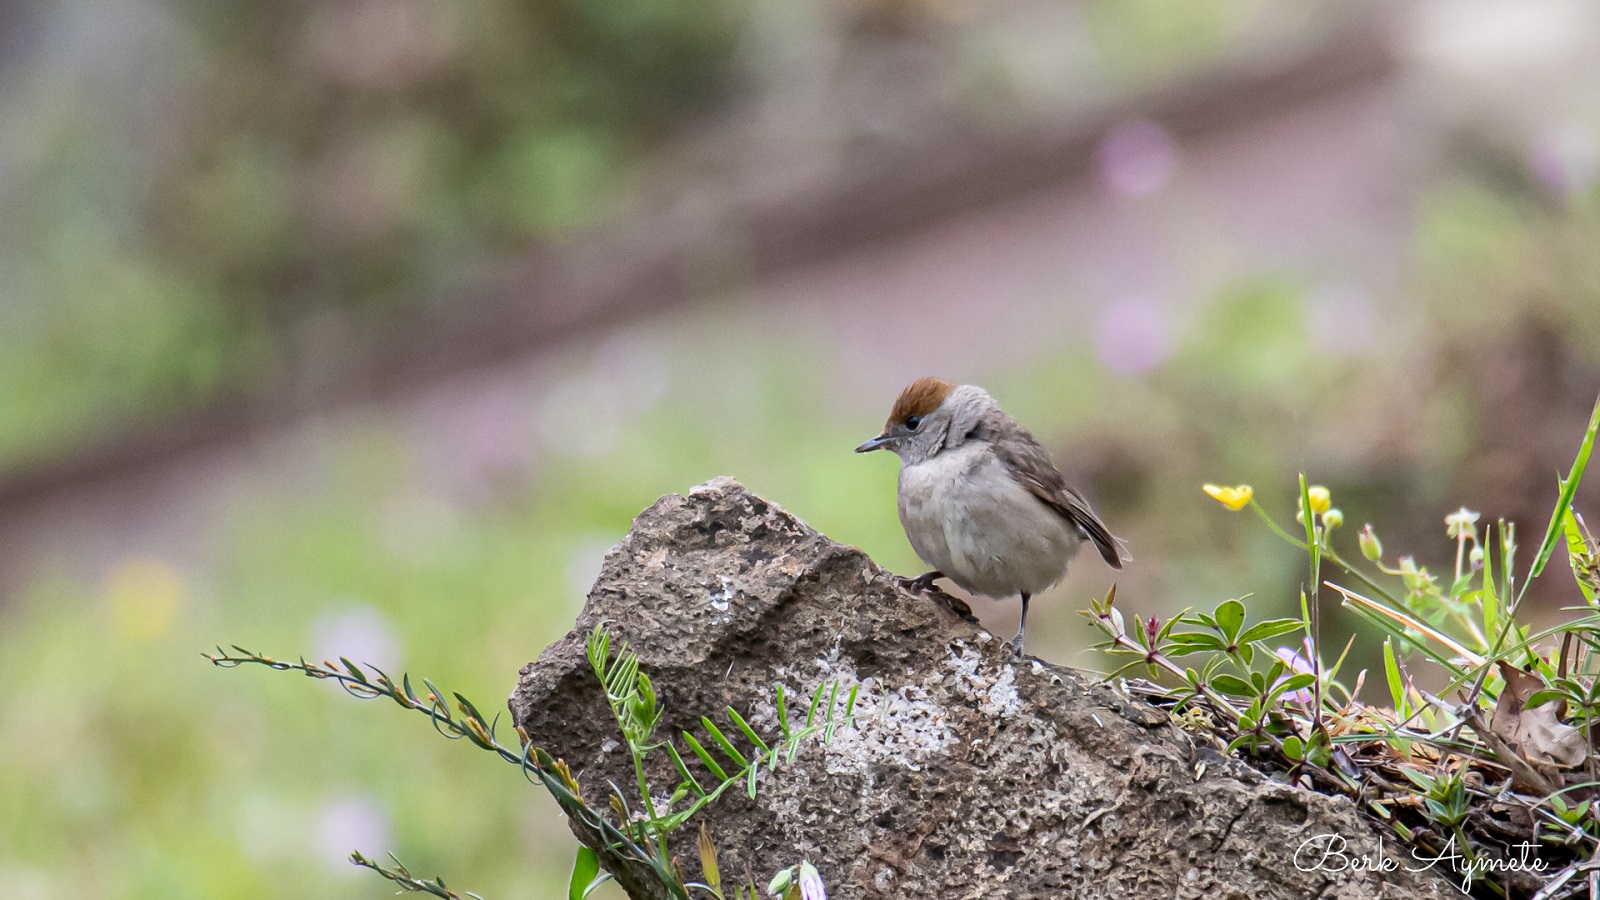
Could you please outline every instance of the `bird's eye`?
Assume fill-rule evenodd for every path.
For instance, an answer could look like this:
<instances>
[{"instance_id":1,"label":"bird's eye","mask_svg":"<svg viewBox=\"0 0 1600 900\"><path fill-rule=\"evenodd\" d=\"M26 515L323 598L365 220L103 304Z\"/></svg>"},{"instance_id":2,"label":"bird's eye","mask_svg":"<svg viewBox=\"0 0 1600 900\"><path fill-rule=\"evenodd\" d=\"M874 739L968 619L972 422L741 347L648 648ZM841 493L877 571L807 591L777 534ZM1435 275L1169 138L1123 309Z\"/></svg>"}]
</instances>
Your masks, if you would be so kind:
<instances>
[{"instance_id":1,"label":"bird's eye","mask_svg":"<svg viewBox=\"0 0 1600 900\"><path fill-rule=\"evenodd\" d=\"M920 426L923 416L909 416L905 421L905 424L908 429L914 431Z\"/></svg>"}]
</instances>

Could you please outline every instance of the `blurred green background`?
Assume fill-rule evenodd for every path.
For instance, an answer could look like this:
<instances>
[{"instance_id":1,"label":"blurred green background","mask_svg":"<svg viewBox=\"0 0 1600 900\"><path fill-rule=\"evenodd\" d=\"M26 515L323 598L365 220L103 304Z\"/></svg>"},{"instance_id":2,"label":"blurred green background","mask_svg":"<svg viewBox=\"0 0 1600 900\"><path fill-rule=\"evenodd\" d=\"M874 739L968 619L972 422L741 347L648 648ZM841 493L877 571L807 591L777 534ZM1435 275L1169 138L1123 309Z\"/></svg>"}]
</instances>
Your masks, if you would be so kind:
<instances>
[{"instance_id":1,"label":"blurred green background","mask_svg":"<svg viewBox=\"0 0 1600 900\"><path fill-rule=\"evenodd\" d=\"M7 6L0 22L0 685L0 884L15 898L388 897L391 886L343 861L356 848L492 898L561 896L574 846L552 803L503 765L382 706L267 671L214 671L199 655L220 642L285 657L349 657L407 671L497 708L522 665L569 628L605 552L656 497L726 473L902 574L921 571L894 516L894 461L848 452L877 430L899 386L926 373L982 384L1043 439L1133 552L1117 591L1125 609L1162 615L1248 593L1259 616L1291 610L1302 560L1249 519L1201 495L1201 482L1249 483L1282 521L1292 516L1295 472L1329 486L1349 525L1375 522L1388 550L1439 566L1452 555L1442 517L1462 504L1540 530L1600 383L1600 13L1582 4L1323 3L892 0L468 0L307 0L251 7L180 0L76 0ZM1111 578L1087 558L1037 610L1029 649L1052 661L1101 669L1077 610ZM1534 615L1554 616L1577 595L1554 565ZM997 634L1015 628L1015 602L974 603Z\"/></svg>"}]
</instances>

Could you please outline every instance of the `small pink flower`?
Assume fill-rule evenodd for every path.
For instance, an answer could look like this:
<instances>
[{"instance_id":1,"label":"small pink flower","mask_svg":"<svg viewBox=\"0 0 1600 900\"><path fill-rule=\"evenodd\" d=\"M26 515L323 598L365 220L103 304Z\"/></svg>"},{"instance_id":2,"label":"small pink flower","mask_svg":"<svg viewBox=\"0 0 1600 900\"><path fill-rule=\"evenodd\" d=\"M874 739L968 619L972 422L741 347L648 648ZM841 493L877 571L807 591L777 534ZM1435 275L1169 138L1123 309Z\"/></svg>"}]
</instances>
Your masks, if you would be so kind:
<instances>
[{"instance_id":1,"label":"small pink flower","mask_svg":"<svg viewBox=\"0 0 1600 900\"><path fill-rule=\"evenodd\" d=\"M800 865L799 884L802 900L827 900L827 895L818 870L808 862L804 862Z\"/></svg>"},{"instance_id":2,"label":"small pink flower","mask_svg":"<svg viewBox=\"0 0 1600 900\"><path fill-rule=\"evenodd\" d=\"M1306 638L1303 644L1304 655L1298 650L1281 646L1277 648L1276 655L1288 668L1290 673L1301 674L1315 674L1315 668L1310 660L1313 654L1310 639ZM1314 695L1308 688L1285 693L1284 697L1305 704L1314 702ZM1286 674L1284 678L1290 677Z\"/></svg>"}]
</instances>

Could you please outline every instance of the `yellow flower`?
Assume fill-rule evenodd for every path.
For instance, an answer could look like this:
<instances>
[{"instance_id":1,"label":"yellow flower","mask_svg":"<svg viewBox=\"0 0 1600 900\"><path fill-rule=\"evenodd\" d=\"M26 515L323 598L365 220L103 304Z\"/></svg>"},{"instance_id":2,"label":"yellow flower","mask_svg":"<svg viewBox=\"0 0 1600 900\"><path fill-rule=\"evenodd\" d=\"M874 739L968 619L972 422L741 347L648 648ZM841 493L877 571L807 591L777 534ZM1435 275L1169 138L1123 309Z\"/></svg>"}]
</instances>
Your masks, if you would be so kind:
<instances>
[{"instance_id":1,"label":"yellow flower","mask_svg":"<svg viewBox=\"0 0 1600 900\"><path fill-rule=\"evenodd\" d=\"M1331 506L1331 494L1328 488L1321 486L1310 486L1307 492L1313 512L1319 514L1327 512Z\"/></svg>"},{"instance_id":2,"label":"yellow flower","mask_svg":"<svg viewBox=\"0 0 1600 900\"><path fill-rule=\"evenodd\" d=\"M1232 510L1239 510L1249 503L1253 495L1253 488L1248 484L1229 487L1225 487L1213 484L1204 484L1203 491L1208 495Z\"/></svg>"}]
</instances>

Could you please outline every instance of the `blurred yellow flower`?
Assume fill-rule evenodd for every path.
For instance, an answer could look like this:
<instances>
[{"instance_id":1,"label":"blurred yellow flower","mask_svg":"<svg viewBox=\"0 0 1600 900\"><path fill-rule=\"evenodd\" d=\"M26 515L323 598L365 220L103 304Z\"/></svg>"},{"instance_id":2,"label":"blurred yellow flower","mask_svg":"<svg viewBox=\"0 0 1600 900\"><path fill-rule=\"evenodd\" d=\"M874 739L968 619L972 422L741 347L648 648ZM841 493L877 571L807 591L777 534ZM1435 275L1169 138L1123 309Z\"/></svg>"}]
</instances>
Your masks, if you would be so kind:
<instances>
[{"instance_id":1,"label":"blurred yellow flower","mask_svg":"<svg viewBox=\"0 0 1600 900\"><path fill-rule=\"evenodd\" d=\"M1249 484L1227 487L1211 484L1205 484L1202 489L1208 495L1232 510L1239 510L1249 503L1253 495L1253 489Z\"/></svg>"},{"instance_id":2,"label":"blurred yellow flower","mask_svg":"<svg viewBox=\"0 0 1600 900\"><path fill-rule=\"evenodd\" d=\"M1328 488L1319 485L1309 487L1307 492L1313 512L1319 514L1327 512L1331 506L1331 493Z\"/></svg>"},{"instance_id":3,"label":"blurred yellow flower","mask_svg":"<svg viewBox=\"0 0 1600 900\"><path fill-rule=\"evenodd\" d=\"M115 565L105 578L104 589L114 630L119 637L139 641L146 641L163 636L171 629L182 601L185 589L182 577L176 569L164 561L148 558L127 558Z\"/></svg>"}]
</instances>

